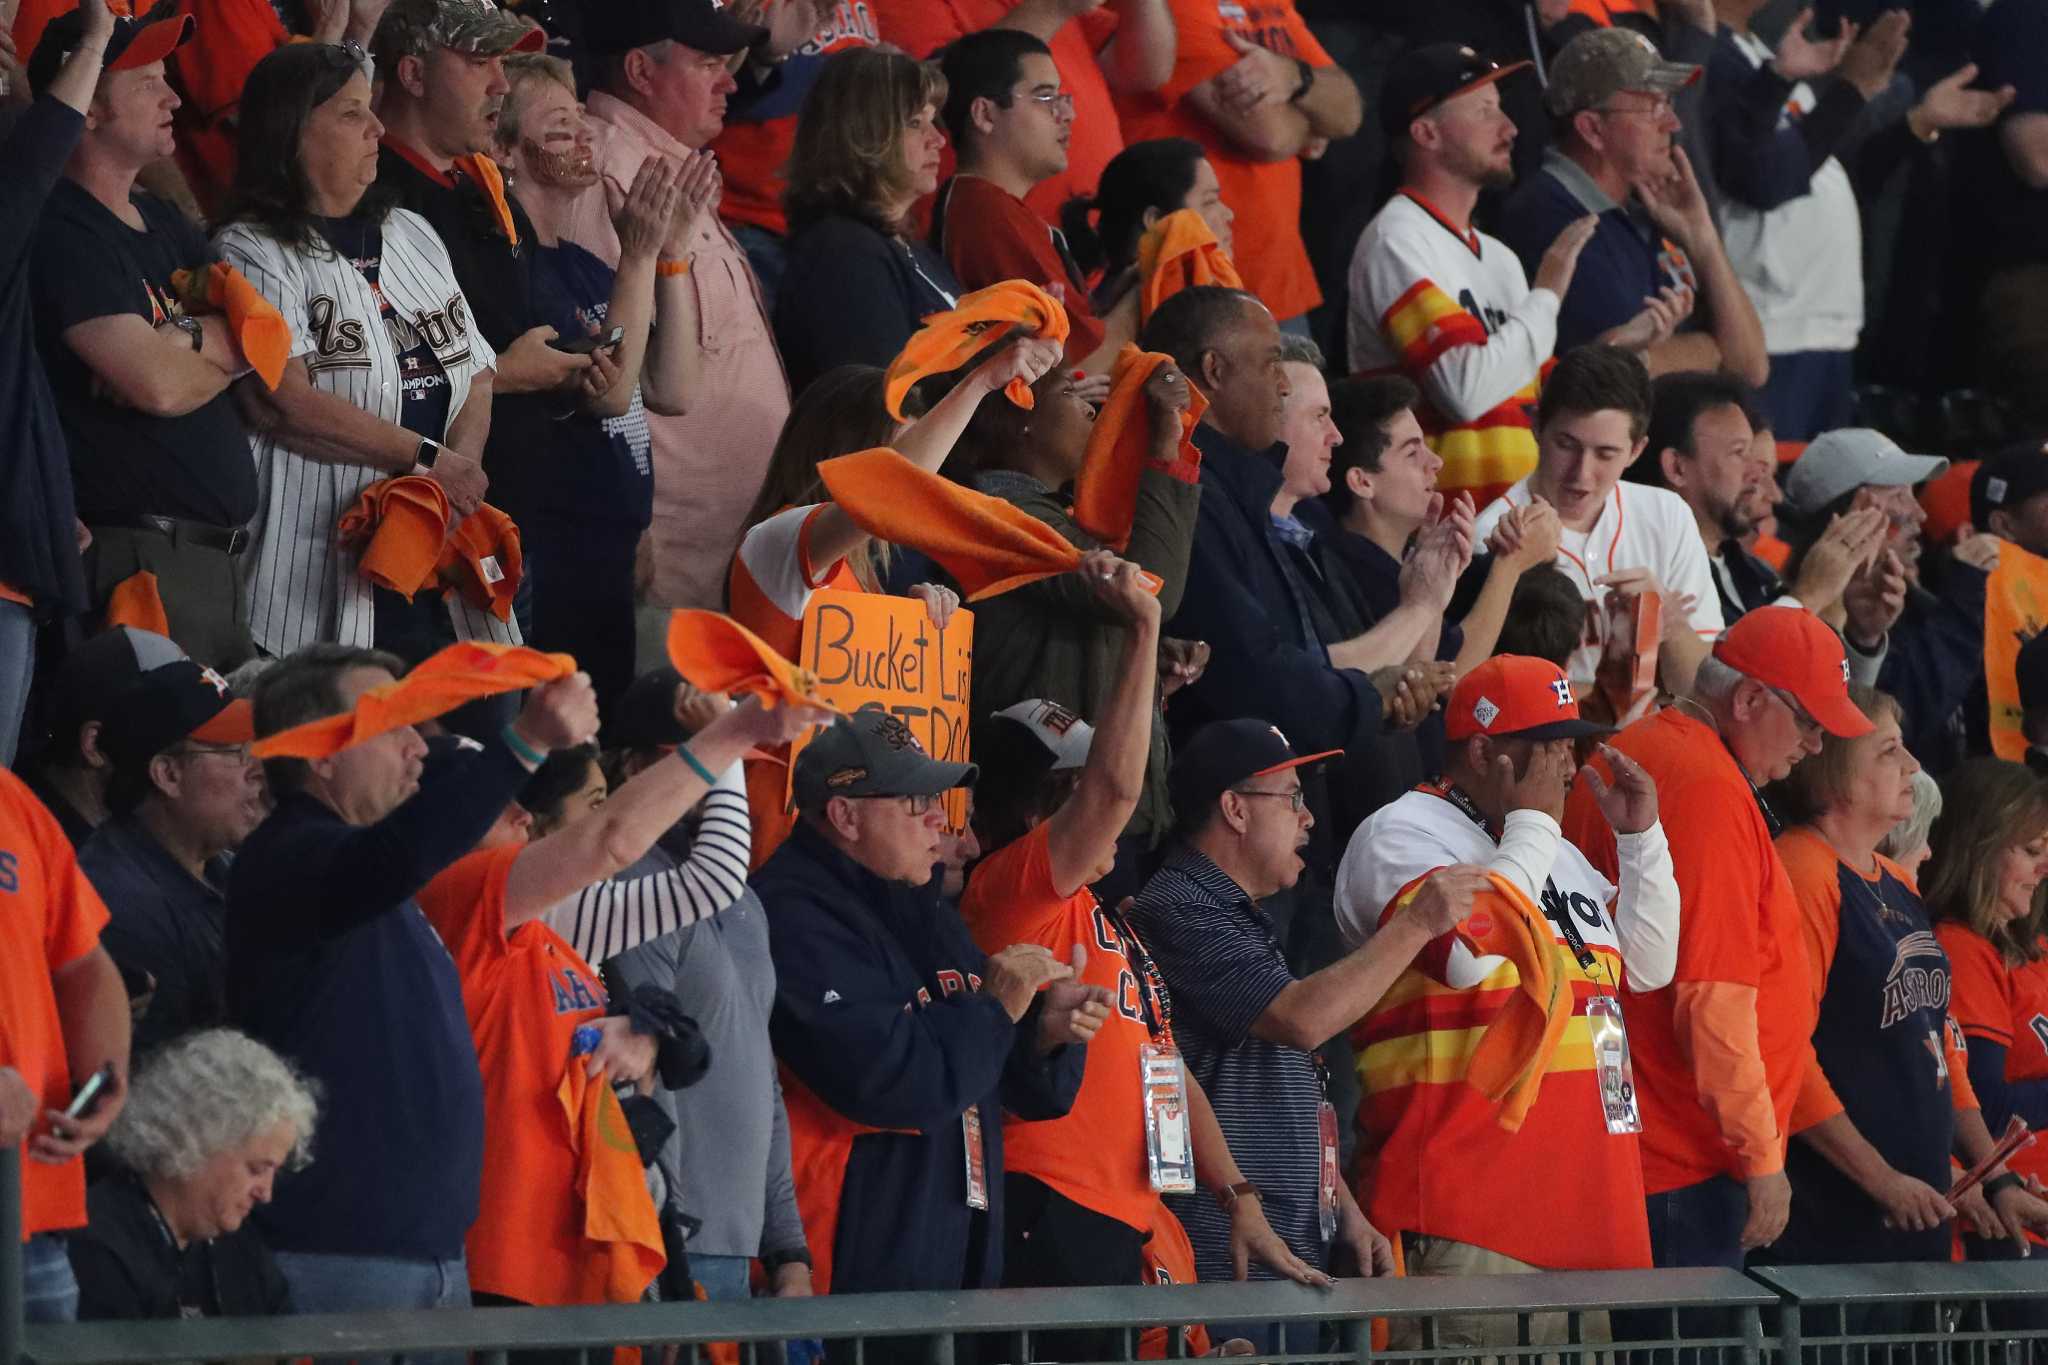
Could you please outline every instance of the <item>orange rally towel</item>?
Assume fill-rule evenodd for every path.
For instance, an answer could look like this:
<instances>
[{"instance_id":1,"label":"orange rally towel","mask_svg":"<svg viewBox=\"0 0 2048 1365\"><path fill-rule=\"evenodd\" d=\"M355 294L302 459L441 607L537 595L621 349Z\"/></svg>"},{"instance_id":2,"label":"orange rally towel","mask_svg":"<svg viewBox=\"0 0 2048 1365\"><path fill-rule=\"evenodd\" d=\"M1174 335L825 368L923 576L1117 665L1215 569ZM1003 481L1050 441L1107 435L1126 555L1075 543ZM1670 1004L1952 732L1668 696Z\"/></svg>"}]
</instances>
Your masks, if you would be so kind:
<instances>
[{"instance_id":1,"label":"orange rally towel","mask_svg":"<svg viewBox=\"0 0 2048 1365\"><path fill-rule=\"evenodd\" d=\"M1148 1285L1185 1285L1197 1282L1194 1252L1182 1225L1161 1201L1155 1201L1148 1237L1142 1248L1142 1280ZM1208 1355L1213 1348L1207 1327L1197 1324L1172 1328L1153 1326L1142 1329L1137 1356L1139 1360L1194 1358ZM1177 1345L1169 1335L1180 1338Z\"/></svg>"},{"instance_id":2,"label":"orange rally towel","mask_svg":"<svg viewBox=\"0 0 2048 1365\"><path fill-rule=\"evenodd\" d=\"M1037 337L1064 343L1069 333L1069 322L1063 306L1037 286L1025 281L1010 279L963 296L952 310L931 315L890 365L885 378L885 407L896 421L905 421L901 403L912 387L926 377L956 370L1008 335L1011 326L1022 327ZM1035 403L1029 387L1020 379L1012 379L1003 392L1017 405L1030 410Z\"/></svg>"},{"instance_id":3,"label":"orange rally towel","mask_svg":"<svg viewBox=\"0 0 2048 1365\"><path fill-rule=\"evenodd\" d=\"M1137 251L1142 290L1140 298L1141 321L1146 319L1169 297L1191 286L1218 286L1243 289L1242 281L1231 259L1204 220L1195 210L1181 209L1164 216L1142 235Z\"/></svg>"},{"instance_id":4,"label":"orange rally towel","mask_svg":"<svg viewBox=\"0 0 2048 1365\"><path fill-rule=\"evenodd\" d=\"M277 388L293 344L290 329L279 310L234 267L217 261L204 272L185 270L173 273L173 286L186 301L187 311L224 313L246 359L270 390Z\"/></svg>"},{"instance_id":5,"label":"orange rally towel","mask_svg":"<svg viewBox=\"0 0 2048 1365\"><path fill-rule=\"evenodd\" d=\"M439 579L448 590L460 592L473 606L490 611L499 621L508 621L523 571L522 541L518 527L508 514L486 502L452 529L436 566Z\"/></svg>"},{"instance_id":6,"label":"orange rally towel","mask_svg":"<svg viewBox=\"0 0 2048 1365\"><path fill-rule=\"evenodd\" d=\"M922 551L942 566L959 584L971 603L1077 568L1083 553L1049 526L1003 500L971 490L921 468L893 449L877 448L821 462L817 471L832 498L861 528L889 542ZM1154 592L1158 581L1146 575Z\"/></svg>"},{"instance_id":7,"label":"orange rally towel","mask_svg":"<svg viewBox=\"0 0 2048 1365\"><path fill-rule=\"evenodd\" d=\"M522 646L470 641L450 645L420 663L402 679L365 691L351 711L302 724L259 740L251 748L257 758L294 757L311 759L330 756L388 731L440 716L476 698L521 690L576 673L575 659L565 654L545 653Z\"/></svg>"},{"instance_id":8,"label":"orange rally towel","mask_svg":"<svg viewBox=\"0 0 2048 1365\"><path fill-rule=\"evenodd\" d=\"M720 613L695 608L673 611L666 639L670 662L685 679L703 691L757 695L769 709L787 702L826 708L830 704L817 695L817 676L787 659L737 621Z\"/></svg>"},{"instance_id":9,"label":"orange rally towel","mask_svg":"<svg viewBox=\"0 0 2048 1365\"><path fill-rule=\"evenodd\" d=\"M1151 453L1151 424L1143 389L1161 363L1170 363L1170 357L1125 344L1113 365L1111 391L1095 420L1075 489L1074 515L1076 523L1107 547L1122 552L1128 543L1136 507L1138 482ZM1199 469L1200 456L1190 439L1209 403L1200 390L1189 384L1191 404L1181 415L1181 459Z\"/></svg>"},{"instance_id":10,"label":"orange rally towel","mask_svg":"<svg viewBox=\"0 0 2048 1365\"><path fill-rule=\"evenodd\" d=\"M572 1056L556 1093L568 1124L570 1144L577 1159L576 1190L583 1204L582 1235L587 1245L578 1260L583 1278L576 1301L586 1303L636 1303L667 1262L658 1218L647 1188L638 1150L618 1100L608 1083L588 1078L582 1058Z\"/></svg>"},{"instance_id":11,"label":"orange rally towel","mask_svg":"<svg viewBox=\"0 0 2048 1365\"><path fill-rule=\"evenodd\" d=\"M478 184L490 202L495 220L510 245L516 247L520 244L515 219L507 199L503 175L491 157L478 153L456 157L451 165Z\"/></svg>"},{"instance_id":12,"label":"orange rally towel","mask_svg":"<svg viewBox=\"0 0 2048 1365\"><path fill-rule=\"evenodd\" d=\"M156 575L147 570L137 572L116 585L110 594L106 605L104 625L110 627L127 625L168 637L170 633Z\"/></svg>"},{"instance_id":13,"label":"orange rally towel","mask_svg":"<svg viewBox=\"0 0 2048 1365\"><path fill-rule=\"evenodd\" d=\"M433 575L447 542L450 505L444 489L435 481L424 476L408 475L378 481L363 490L336 524L336 539L343 547L361 546L359 572L373 583L403 596L408 602Z\"/></svg>"},{"instance_id":14,"label":"orange rally towel","mask_svg":"<svg viewBox=\"0 0 2048 1365\"><path fill-rule=\"evenodd\" d=\"M1517 1132L1535 1100L1548 1065L1575 1010L1575 996L1563 967L1550 921L1512 882L1497 874L1487 874L1492 889L1476 898L1472 910L1453 932L1474 954L1503 956L1518 970L1518 989L1489 1026L1468 1062L1466 1080L1490 1101L1503 1102L1498 1122L1505 1131ZM1403 888L1395 904L1404 906L1427 879L1428 873Z\"/></svg>"}]
</instances>

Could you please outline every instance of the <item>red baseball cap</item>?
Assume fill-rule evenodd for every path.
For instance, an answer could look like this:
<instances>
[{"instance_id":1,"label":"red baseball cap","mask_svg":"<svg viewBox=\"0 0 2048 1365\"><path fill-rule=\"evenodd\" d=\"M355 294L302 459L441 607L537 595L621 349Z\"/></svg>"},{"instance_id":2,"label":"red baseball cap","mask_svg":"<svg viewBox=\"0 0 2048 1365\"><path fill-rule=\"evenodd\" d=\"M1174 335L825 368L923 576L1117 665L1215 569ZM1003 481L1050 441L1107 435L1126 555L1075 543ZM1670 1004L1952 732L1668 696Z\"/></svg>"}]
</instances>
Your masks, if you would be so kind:
<instances>
[{"instance_id":1,"label":"red baseball cap","mask_svg":"<svg viewBox=\"0 0 2048 1365\"><path fill-rule=\"evenodd\" d=\"M1528 656L1496 655L1479 664L1457 683L1446 708L1446 737L1455 743L1479 734L1540 740L1569 739L1611 734L1613 728L1582 719L1572 686L1563 669L1548 660Z\"/></svg>"},{"instance_id":2,"label":"red baseball cap","mask_svg":"<svg viewBox=\"0 0 2048 1365\"><path fill-rule=\"evenodd\" d=\"M102 59L104 71L125 71L162 61L192 37L196 20L168 0L164 0L140 14L117 15ZM31 90L42 94L61 68L65 59L82 41L85 15L76 8L53 20L44 28L25 70Z\"/></svg>"},{"instance_id":3,"label":"red baseball cap","mask_svg":"<svg viewBox=\"0 0 2048 1365\"><path fill-rule=\"evenodd\" d=\"M1875 726L1850 699L1847 690L1849 671L1843 644L1835 632L1811 612L1801 608L1768 605L1746 613L1722 634L1712 652L1716 659L1757 682L1790 694L1825 731L1839 738L1856 738L1870 733Z\"/></svg>"}]
</instances>

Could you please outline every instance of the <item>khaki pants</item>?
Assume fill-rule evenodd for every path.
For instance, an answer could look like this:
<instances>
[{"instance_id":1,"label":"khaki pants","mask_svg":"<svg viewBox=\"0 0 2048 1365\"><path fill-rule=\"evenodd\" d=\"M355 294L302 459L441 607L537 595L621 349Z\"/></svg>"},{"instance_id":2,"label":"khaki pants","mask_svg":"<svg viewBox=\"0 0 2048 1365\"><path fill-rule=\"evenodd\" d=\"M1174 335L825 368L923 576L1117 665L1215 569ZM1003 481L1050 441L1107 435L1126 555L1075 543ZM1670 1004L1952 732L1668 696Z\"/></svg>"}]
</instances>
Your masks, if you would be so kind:
<instances>
[{"instance_id":1,"label":"khaki pants","mask_svg":"<svg viewBox=\"0 0 2048 1365\"><path fill-rule=\"evenodd\" d=\"M1538 1273L1540 1268L1480 1247L1439 1237L1404 1234L1405 1270L1409 1277L1457 1277ZM1446 1315L1435 1319L1437 1348L1446 1354L1465 1349L1510 1353L1518 1347L1517 1319L1512 1315L1473 1315ZM1562 1345L1568 1341L1568 1317L1563 1312L1530 1315L1529 1338L1531 1347ZM1389 1320L1389 1350L1418 1350L1424 1347L1423 1320L1396 1318ZM1611 1341L1607 1313L1586 1313L1581 1319L1582 1339L1590 1343ZM1548 1352L1541 1357L1547 1363L1560 1361L1561 1356Z\"/></svg>"},{"instance_id":2,"label":"khaki pants","mask_svg":"<svg viewBox=\"0 0 2048 1365\"><path fill-rule=\"evenodd\" d=\"M192 544L154 530L102 526L91 528L93 540L84 558L89 596L96 612L101 611L115 586L141 570L155 574L171 638L196 661L226 673L254 656L235 559L219 549Z\"/></svg>"}]
</instances>

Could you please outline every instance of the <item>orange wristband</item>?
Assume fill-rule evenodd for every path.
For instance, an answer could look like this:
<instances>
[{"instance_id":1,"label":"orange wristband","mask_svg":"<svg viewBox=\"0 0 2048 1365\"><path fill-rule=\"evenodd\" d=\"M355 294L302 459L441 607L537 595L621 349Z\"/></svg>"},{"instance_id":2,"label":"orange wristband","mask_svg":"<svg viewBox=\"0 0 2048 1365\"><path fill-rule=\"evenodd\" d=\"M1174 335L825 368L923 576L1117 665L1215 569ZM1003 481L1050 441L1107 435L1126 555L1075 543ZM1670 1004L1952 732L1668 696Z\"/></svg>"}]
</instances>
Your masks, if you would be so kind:
<instances>
[{"instance_id":1,"label":"orange wristband","mask_svg":"<svg viewBox=\"0 0 2048 1365\"><path fill-rule=\"evenodd\" d=\"M685 275L689 272L690 264L688 258L674 260L658 260L656 269L658 277L676 277Z\"/></svg>"}]
</instances>

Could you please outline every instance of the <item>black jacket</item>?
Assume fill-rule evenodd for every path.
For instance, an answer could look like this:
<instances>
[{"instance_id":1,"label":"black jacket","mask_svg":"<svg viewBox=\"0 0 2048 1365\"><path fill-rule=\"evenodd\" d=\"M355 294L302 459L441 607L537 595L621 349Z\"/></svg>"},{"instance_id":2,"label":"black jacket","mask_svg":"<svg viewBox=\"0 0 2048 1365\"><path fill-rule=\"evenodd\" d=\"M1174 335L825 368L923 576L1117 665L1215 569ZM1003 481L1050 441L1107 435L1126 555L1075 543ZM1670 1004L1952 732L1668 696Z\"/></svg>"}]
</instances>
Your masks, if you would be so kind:
<instances>
[{"instance_id":1,"label":"black jacket","mask_svg":"<svg viewBox=\"0 0 2048 1365\"><path fill-rule=\"evenodd\" d=\"M79 1289L80 1320L176 1319L187 1316L242 1317L281 1315L292 1312L288 1287L252 1221L231 1234L178 1248L160 1220L142 1183L123 1173L94 1183L88 1194L88 1225L67 1235L68 1254Z\"/></svg>"},{"instance_id":2,"label":"black jacket","mask_svg":"<svg viewBox=\"0 0 2048 1365\"><path fill-rule=\"evenodd\" d=\"M949 265L926 244L883 233L877 226L851 217L831 215L805 226L790 239L785 274L776 291L774 330L793 392L798 394L822 373L847 363L887 367L929 314L949 309L963 290Z\"/></svg>"}]
</instances>

